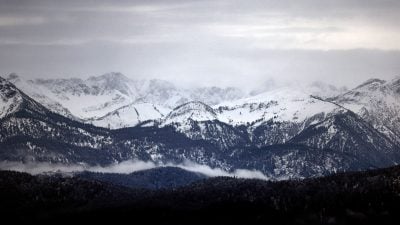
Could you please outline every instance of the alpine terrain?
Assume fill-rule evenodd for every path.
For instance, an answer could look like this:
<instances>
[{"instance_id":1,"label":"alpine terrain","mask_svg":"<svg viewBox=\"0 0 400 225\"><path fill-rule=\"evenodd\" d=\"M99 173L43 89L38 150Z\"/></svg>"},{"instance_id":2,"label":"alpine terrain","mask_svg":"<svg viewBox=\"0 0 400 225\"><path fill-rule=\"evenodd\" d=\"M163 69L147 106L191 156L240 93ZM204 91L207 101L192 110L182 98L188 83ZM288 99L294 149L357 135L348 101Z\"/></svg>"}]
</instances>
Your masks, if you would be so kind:
<instances>
[{"instance_id":1,"label":"alpine terrain","mask_svg":"<svg viewBox=\"0 0 400 225\"><path fill-rule=\"evenodd\" d=\"M258 172L266 179L281 179L315 177L343 171L355 171L397 165L400 161L400 78L389 81L371 79L350 90L342 91L320 83L305 87L284 87L248 94L235 88L206 87L194 89L182 89L162 80L133 80L119 73L111 73L86 79L44 79L26 80L13 73L0 80L0 144L1 148L0 159L6 162L35 163L39 162L64 165L107 166L131 160L150 162L156 166L169 165L178 165L189 162L234 174L242 170Z\"/></svg>"}]
</instances>

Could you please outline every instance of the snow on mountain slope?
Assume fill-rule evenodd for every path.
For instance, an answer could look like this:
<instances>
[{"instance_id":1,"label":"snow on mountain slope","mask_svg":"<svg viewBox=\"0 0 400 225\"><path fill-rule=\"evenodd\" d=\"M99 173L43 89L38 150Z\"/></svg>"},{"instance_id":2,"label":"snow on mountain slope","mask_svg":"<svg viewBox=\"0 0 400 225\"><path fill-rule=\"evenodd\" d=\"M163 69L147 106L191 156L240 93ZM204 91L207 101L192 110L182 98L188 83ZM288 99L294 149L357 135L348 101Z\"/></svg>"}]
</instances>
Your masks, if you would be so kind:
<instances>
[{"instance_id":1,"label":"snow on mountain slope","mask_svg":"<svg viewBox=\"0 0 400 225\"><path fill-rule=\"evenodd\" d=\"M355 113L349 111L344 113L338 113L327 118L323 121L314 125L312 125L302 131L291 140L292 143L300 143L320 149L330 149L337 152L342 152L356 156L363 161L372 165L389 166L395 165L400 158L400 152L395 148L399 147L386 136L375 129Z\"/></svg>"},{"instance_id":2,"label":"snow on mountain slope","mask_svg":"<svg viewBox=\"0 0 400 225\"><path fill-rule=\"evenodd\" d=\"M242 168L261 171L274 177L303 177L328 174L334 171L341 171L349 169L362 169L394 164L400 162L397 145L359 116L325 100L310 96L305 92L287 89L255 96L247 100L237 101L231 105L231 111L242 110L238 115L249 118L252 112L262 111L264 118L256 119L252 126L261 125L252 130L245 126L234 126L220 121L228 109L224 108L220 111L200 102L190 102L177 107L160 122L162 127L152 126L141 126L115 130L104 129L72 120L51 112L2 78L0 84L2 105L9 106L7 102L15 103L0 120L0 160L35 161L65 163L88 163L92 165L103 165L133 159L164 163L169 162L180 163L189 160L206 165L231 170ZM150 111L155 114L153 105L134 103L132 107L120 108L115 112L127 112L122 117L129 116L134 113L140 117L141 111ZM399 93L398 82L389 82L390 95ZM257 139L251 137L253 130L262 129ZM111 115L105 119L122 119ZM273 140L275 135L281 138Z\"/></svg>"},{"instance_id":3,"label":"snow on mountain slope","mask_svg":"<svg viewBox=\"0 0 400 225\"><path fill-rule=\"evenodd\" d=\"M90 86L80 79L50 79L46 80L42 79L30 80L26 80L12 73L7 79L31 97L52 111L73 119L79 119L83 120L98 115L98 114L103 115L112 110L114 110L128 103L129 99L118 90L110 89L106 89L107 85L102 86L97 82L91 78L87 79ZM110 75L110 79L106 79L106 81L111 79L112 75ZM114 86L112 87L118 89Z\"/></svg>"},{"instance_id":4,"label":"snow on mountain slope","mask_svg":"<svg viewBox=\"0 0 400 225\"><path fill-rule=\"evenodd\" d=\"M247 98L235 101L222 103L215 107L216 111L219 113L219 119L224 122L236 125L260 123L273 119L275 121L282 121L301 122L317 114L323 113L326 114L330 113L339 108L337 105L323 101L313 97L305 91L297 90L286 87L267 92Z\"/></svg>"},{"instance_id":5,"label":"snow on mountain slope","mask_svg":"<svg viewBox=\"0 0 400 225\"><path fill-rule=\"evenodd\" d=\"M197 101L193 101L195 102L189 102L180 106L176 108L167 115L163 122L164 125L168 124L177 123L181 123L189 120L200 121L207 121L218 120L217 115L214 110L214 109L204 103Z\"/></svg>"},{"instance_id":6,"label":"snow on mountain slope","mask_svg":"<svg viewBox=\"0 0 400 225\"><path fill-rule=\"evenodd\" d=\"M169 109L149 103L139 103L135 104L130 104L122 107L109 113L104 116L97 118L93 118L86 120L96 126L107 127L111 129L115 129L125 127L131 127L143 122L150 120L157 120L161 118L169 112Z\"/></svg>"},{"instance_id":7,"label":"snow on mountain slope","mask_svg":"<svg viewBox=\"0 0 400 225\"><path fill-rule=\"evenodd\" d=\"M0 76L0 119L5 119L1 122L4 123L5 120L7 120L9 116L14 115L20 113L29 115L31 114L35 114L41 117L46 116L49 110L39 103L35 101L27 95L21 91L13 84ZM0 136L2 135L0 131Z\"/></svg>"},{"instance_id":8,"label":"snow on mountain slope","mask_svg":"<svg viewBox=\"0 0 400 225\"><path fill-rule=\"evenodd\" d=\"M370 79L359 86L345 93L334 98L328 99L328 100L338 104L356 113L368 122L372 124L375 128L389 137L395 142L400 143L400 78L389 81L387 81L376 79Z\"/></svg>"},{"instance_id":9,"label":"snow on mountain slope","mask_svg":"<svg viewBox=\"0 0 400 225\"><path fill-rule=\"evenodd\" d=\"M5 117L10 114L16 111L22 102L23 101L22 97L17 89L3 78L0 77L0 119Z\"/></svg>"},{"instance_id":10,"label":"snow on mountain slope","mask_svg":"<svg viewBox=\"0 0 400 225\"><path fill-rule=\"evenodd\" d=\"M64 107L58 102L49 97L50 93L46 93L46 89L38 88L33 82L24 80L15 74L13 73L6 77L6 80L12 83L21 89L23 89L25 93L38 102L54 112L62 115L72 119L78 120L78 118L73 115L72 114L68 109Z\"/></svg>"},{"instance_id":11,"label":"snow on mountain slope","mask_svg":"<svg viewBox=\"0 0 400 225\"><path fill-rule=\"evenodd\" d=\"M343 94L329 100L331 100L355 112L359 112L365 107L370 107L371 102L373 105L377 101L384 101L381 103L391 102L391 104L395 103L393 98L397 96L392 95L390 88L388 88L387 82L383 80L375 79L370 79L365 82L357 87ZM372 106L376 108L376 105ZM387 98L391 98L390 100Z\"/></svg>"},{"instance_id":12,"label":"snow on mountain slope","mask_svg":"<svg viewBox=\"0 0 400 225\"><path fill-rule=\"evenodd\" d=\"M73 119L115 129L130 126L134 126L147 120L153 120L162 121L163 125L174 123L181 123L182 130L189 130L189 120L200 122L218 120L231 126L250 125L252 129L273 121L272 125L262 127L269 132L276 130L276 135L286 136L278 140L259 129L259 135L260 144L277 143L288 140L301 129L321 121L329 114L333 114L341 110L341 106L355 112L381 132L400 144L400 103L399 79L391 81L371 80L337 97L324 98L344 90L319 82L304 87L291 85L275 89L250 97L235 88L221 88L211 87L188 89L179 88L169 82L160 80L133 80L119 73L110 73L90 78L85 80L73 78L69 79L47 79L26 80L13 74L6 78L31 97L52 111ZM279 128L273 127L280 122ZM316 95L323 98L316 98L311 95ZM195 103L191 101L199 101L204 103ZM279 131L288 130L285 134Z\"/></svg>"},{"instance_id":13,"label":"snow on mountain slope","mask_svg":"<svg viewBox=\"0 0 400 225\"><path fill-rule=\"evenodd\" d=\"M191 139L218 140L218 143L225 143L220 147L225 148L232 146L231 143L243 143L250 138L252 143L259 147L285 143L307 127L323 120L328 116L345 110L339 106L308 94L308 90L297 90L292 87L284 87L247 98L221 103L213 108L201 102L192 102L178 107L174 110L162 121L161 126L169 125L173 125L177 131L181 132ZM247 131L242 131L241 125L247 126ZM232 129L236 129L235 133Z\"/></svg>"},{"instance_id":14,"label":"snow on mountain slope","mask_svg":"<svg viewBox=\"0 0 400 225\"><path fill-rule=\"evenodd\" d=\"M115 73L111 73L96 77L92 77L84 81L84 80L74 78L70 79L55 79L45 80L39 79L31 81L35 86L47 92L43 93L50 98L55 100L69 110L75 116L82 119L86 119L97 116L104 115L123 106L131 103L130 95L133 95L134 90L125 83L129 80L121 74Z\"/></svg>"},{"instance_id":15,"label":"snow on mountain slope","mask_svg":"<svg viewBox=\"0 0 400 225\"><path fill-rule=\"evenodd\" d=\"M130 115L127 109L133 105L142 104L153 104L163 112L157 115L168 114L162 108L171 110L180 105L191 101L200 100L212 105L224 101L242 98L245 94L238 89L234 88L225 88L209 87L189 89L178 88L173 84L166 81L153 79L151 80L133 80L120 73L109 73L103 75L89 78L85 80L76 78L64 79L44 79L26 80L14 74L9 75L8 80L16 85L30 96L53 111L73 119L90 122L95 120L97 124L107 127L109 123L116 122L116 124L110 124L110 127L119 128L128 125L132 126L136 125L135 121L143 121L143 118L156 119L161 119L154 117L155 110L151 111L151 115L141 115L142 119L137 119L135 115ZM119 115L118 118L111 118L110 115ZM135 120L130 121L131 117ZM100 118L105 119L102 122ZM123 118L126 114L127 118Z\"/></svg>"},{"instance_id":16,"label":"snow on mountain slope","mask_svg":"<svg viewBox=\"0 0 400 225\"><path fill-rule=\"evenodd\" d=\"M211 160L205 157L201 158L197 156L205 156L207 152L212 151L211 146L206 143L199 145L176 133L170 128L135 128L116 130L112 130L96 127L73 120L52 112L22 92L11 83L0 77L1 106L6 106L7 102L15 103L0 120L0 161L60 163L67 165L74 164L104 165L129 160L140 160L158 162L162 159L166 162L181 163L185 158L193 161L200 160ZM217 163L223 163L221 159Z\"/></svg>"},{"instance_id":17,"label":"snow on mountain slope","mask_svg":"<svg viewBox=\"0 0 400 225\"><path fill-rule=\"evenodd\" d=\"M209 106L201 102L189 102L176 108L172 111L162 120L160 125L161 127L168 126L174 127L176 131L183 133L184 135L193 140L206 140L218 146L219 148L227 150L234 146L244 146L249 142L247 133L242 130L225 123L219 121L216 112Z\"/></svg>"}]
</instances>

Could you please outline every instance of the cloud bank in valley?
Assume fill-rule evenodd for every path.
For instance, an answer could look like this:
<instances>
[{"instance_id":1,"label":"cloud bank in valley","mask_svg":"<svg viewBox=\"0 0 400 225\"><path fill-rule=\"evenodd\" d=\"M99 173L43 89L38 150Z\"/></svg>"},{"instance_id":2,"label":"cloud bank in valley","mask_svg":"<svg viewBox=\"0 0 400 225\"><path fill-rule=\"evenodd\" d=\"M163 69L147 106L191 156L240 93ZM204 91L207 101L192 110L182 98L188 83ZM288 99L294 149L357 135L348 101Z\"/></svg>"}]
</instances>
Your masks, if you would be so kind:
<instances>
[{"instance_id":1,"label":"cloud bank in valley","mask_svg":"<svg viewBox=\"0 0 400 225\"><path fill-rule=\"evenodd\" d=\"M116 173L127 174L142 170L146 170L159 167L166 167L164 166L177 167L189 171L203 174L209 177L223 176L232 177L269 180L269 178L259 171L255 170L238 169L232 172L228 172L219 168L212 168L208 166L195 163L190 161L186 161L181 164L174 164L170 163L164 164L159 164L152 162L148 162L136 160L130 160L117 163L106 166L90 166L83 164L65 165L65 164L42 162L28 162L24 163L18 162L12 162L4 161L0 162L0 170L9 170L29 173L34 175L46 173L68 173L88 171L92 172L109 173Z\"/></svg>"},{"instance_id":2,"label":"cloud bank in valley","mask_svg":"<svg viewBox=\"0 0 400 225\"><path fill-rule=\"evenodd\" d=\"M184 163L175 165L171 164L169 165L171 166L175 166L183 169L188 171L201 173L205 175L210 177L225 176L230 177L247 178L251 179L251 178L267 180L270 179L261 172L256 170L237 169L232 172L228 172L222 169L218 168L212 168L206 165L199 164L189 161L185 161Z\"/></svg>"}]
</instances>

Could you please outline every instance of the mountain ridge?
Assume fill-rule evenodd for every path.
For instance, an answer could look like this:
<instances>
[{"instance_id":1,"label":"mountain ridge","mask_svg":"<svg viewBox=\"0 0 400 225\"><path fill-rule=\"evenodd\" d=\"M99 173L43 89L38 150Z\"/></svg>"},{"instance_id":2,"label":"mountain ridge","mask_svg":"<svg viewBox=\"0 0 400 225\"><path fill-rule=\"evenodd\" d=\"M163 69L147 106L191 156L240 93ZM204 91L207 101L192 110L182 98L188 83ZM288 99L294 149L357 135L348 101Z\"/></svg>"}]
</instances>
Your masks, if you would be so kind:
<instances>
[{"instance_id":1,"label":"mountain ridge","mask_svg":"<svg viewBox=\"0 0 400 225\"><path fill-rule=\"evenodd\" d=\"M238 169L257 170L272 178L280 179L322 176L339 171L360 170L390 166L400 162L399 145L392 137L381 131L362 114L341 108L336 99L323 99L285 89L272 95L265 93L248 99L237 101L227 108L213 107L199 101L186 103L176 108L166 115L171 121L140 121L141 126L111 130L83 123L52 112L3 78L0 85L3 98L14 98L16 92L23 99L24 105L0 120L0 159L9 161L62 163L67 164L82 163L90 165L108 165L134 159L159 163L183 163L186 159L198 164L233 172ZM246 111L256 114L249 123L236 124L223 121L220 116L227 112L234 111L239 115ZM388 88L371 89L370 91L383 90L392 90L384 93L397 94L397 82L393 81ZM280 93L291 93L288 95L281 95L275 98ZM356 92L354 88L345 94ZM362 95L370 98L376 95ZM377 121L383 118L378 115Z\"/></svg>"},{"instance_id":2,"label":"mountain ridge","mask_svg":"<svg viewBox=\"0 0 400 225\"><path fill-rule=\"evenodd\" d=\"M216 104L224 100L237 99L245 95L239 89L230 87L226 88L210 87L206 87L191 89L178 88L173 84L167 81L153 79L149 80L133 80L120 73L113 72L97 76L93 76L84 80L79 78L59 79L44 79L26 80L15 74L11 74L6 78L16 85L33 98L55 112L71 118L90 123L93 122L106 128L108 123L99 121L98 118L104 118L111 113L119 110L129 105L145 103L154 105L158 108L165 108L170 110L189 101L203 101L209 104ZM139 123L134 121L123 123L119 120L120 126L114 125L110 127L119 128L129 126L133 126ZM85 105L79 104L83 101Z\"/></svg>"}]
</instances>

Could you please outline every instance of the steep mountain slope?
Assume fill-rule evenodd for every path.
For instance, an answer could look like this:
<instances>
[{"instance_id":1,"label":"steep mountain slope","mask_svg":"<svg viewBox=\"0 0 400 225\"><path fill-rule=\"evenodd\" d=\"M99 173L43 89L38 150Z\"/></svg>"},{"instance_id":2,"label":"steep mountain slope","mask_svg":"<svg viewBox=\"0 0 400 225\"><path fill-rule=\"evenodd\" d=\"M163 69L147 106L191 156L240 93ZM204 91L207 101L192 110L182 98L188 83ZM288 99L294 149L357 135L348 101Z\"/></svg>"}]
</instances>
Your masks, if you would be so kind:
<instances>
[{"instance_id":1,"label":"steep mountain slope","mask_svg":"<svg viewBox=\"0 0 400 225\"><path fill-rule=\"evenodd\" d=\"M225 163L222 155L213 153L219 148L211 143L191 140L170 128L139 128L123 129L113 131L78 122L52 112L26 95L9 82L2 78L1 85L2 100L0 107L13 106L6 109L7 114L0 119L0 160L27 162L44 162L70 164L82 163L92 165L106 165L131 159L170 163L180 163L188 159L200 163L224 167Z\"/></svg>"},{"instance_id":2,"label":"steep mountain slope","mask_svg":"<svg viewBox=\"0 0 400 225\"><path fill-rule=\"evenodd\" d=\"M193 140L207 140L217 145L222 149L228 149L231 147L248 145L249 141L247 131L222 122L218 120L218 116L214 109L202 102L189 102L176 108L167 115L161 122L160 126L171 126L175 128L175 130L182 133Z\"/></svg>"},{"instance_id":3,"label":"steep mountain slope","mask_svg":"<svg viewBox=\"0 0 400 225\"><path fill-rule=\"evenodd\" d=\"M81 119L85 119L97 116L102 116L111 111L119 108L132 102L130 97L137 94L136 88L133 82L123 75L118 73L111 73L96 77L91 77L86 80L76 78L66 79L40 79L25 81L21 78L19 82L16 82L16 85L33 97L38 96L36 95L44 96L55 101L67 109L76 117ZM43 104L49 107L52 106L49 104ZM37 93L39 90L41 93Z\"/></svg>"},{"instance_id":4,"label":"steep mountain slope","mask_svg":"<svg viewBox=\"0 0 400 225\"><path fill-rule=\"evenodd\" d=\"M107 165L133 159L161 163L182 163L188 160L204 165L232 172L238 169L259 170L269 177L278 179L326 175L338 171L355 170L392 165L400 162L398 154L399 146L396 141L378 130L366 120L331 99L323 99L293 90L283 89L277 92L262 94L245 99L231 102L231 106L217 106L215 109L202 102L189 102L174 109L161 119L157 119L163 112L154 105L146 103L136 103L120 108L102 119L92 118L94 123L110 122L123 124L135 119L141 126L112 130L97 127L67 118L53 112L29 97L5 79L1 79L1 100L0 105L2 118L0 118L0 159L11 161L34 161L69 164ZM116 86L124 86L118 82L109 86L102 86L102 89L117 90ZM99 80L91 77L90 81L100 86ZM76 98L86 92L78 89ZM122 89L118 93L130 94ZM155 117L156 121L145 122ZM102 94L99 88L97 94Z\"/></svg>"},{"instance_id":5,"label":"steep mountain slope","mask_svg":"<svg viewBox=\"0 0 400 225\"><path fill-rule=\"evenodd\" d=\"M345 111L347 110L333 103L325 101L318 97L308 94L306 90L298 90L293 88L285 87L240 100L222 103L215 107L219 120L234 126L247 127L248 135L254 145L259 147L286 143L297 134L310 125L320 122L330 115Z\"/></svg>"},{"instance_id":6,"label":"steep mountain slope","mask_svg":"<svg viewBox=\"0 0 400 225\"><path fill-rule=\"evenodd\" d=\"M299 143L321 149L330 149L337 152L347 153L356 157L365 163L381 167L396 165L400 160L400 154L399 147L387 137L373 128L373 127L357 115L352 112L345 112L347 113L337 114L332 116L319 123L310 126L294 137L290 142L295 143Z\"/></svg>"},{"instance_id":7,"label":"steep mountain slope","mask_svg":"<svg viewBox=\"0 0 400 225\"><path fill-rule=\"evenodd\" d=\"M321 149L310 147L300 144L283 144L281 145L275 145L259 148L239 148L231 150L230 164L236 165L237 168L242 168L250 170L255 169L263 172L265 176L273 180L281 180L302 178L323 176L341 171L356 171L379 167L364 161L355 155L348 154L344 152L333 151L328 149Z\"/></svg>"},{"instance_id":8,"label":"steep mountain slope","mask_svg":"<svg viewBox=\"0 0 400 225\"><path fill-rule=\"evenodd\" d=\"M224 122L236 125L251 124L259 124L259 123L271 120L285 122L285 121L296 122L302 122L308 118L321 113L328 114L338 108L337 105L314 98L309 93L289 88L281 88L281 89L263 93L252 97L230 102L221 103L216 108L219 114L219 119Z\"/></svg>"},{"instance_id":9,"label":"steep mountain slope","mask_svg":"<svg viewBox=\"0 0 400 225\"><path fill-rule=\"evenodd\" d=\"M1 119L0 134L1 159L11 161L35 161L54 162L67 164L84 163L94 165L98 164L103 165L130 159L168 163L180 163L190 160L197 163L232 171L239 169L259 170L267 174L277 175L273 172L277 167L267 167L264 160L254 160L253 156L257 155L265 160L270 159L275 155L277 159L288 156L278 156L284 152L288 155L292 155L296 152L307 152L308 147L292 146L284 151L261 151L257 154L246 146L249 142L245 139L244 134L227 125L212 122L207 129L212 131L211 135L199 140L195 137L188 138L183 134L178 133L168 125L162 128L154 127L140 127L123 129L112 131L77 122L53 113L31 99L10 83L4 80L2 93L16 92L11 98L18 95L21 100L16 110ZM315 154L310 158L300 159L294 163L281 168L282 174L288 175L296 166L298 173L294 177L301 176L305 174L316 175L327 174L337 170L346 170L350 168L337 163L330 168L322 171L299 166L311 160L320 163L314 158L319 154ZM209 110L209 116L214 116L213 110L200 103L196 102L177 109L177 113L170 114L168 118L191 119L186 117L187 113L199 112L198 109ZM224 128L220 131L214 127L215 123ZM210 123L208 120L199 122ZM229 132L233 132L232 136Z\"/></svg>"},{"instance_id":10,"label":"steep mountain slope","mask_svg":"<svg viewBox=\"0 0 400 225\"><path fill-rule=\"evenodd\" d=\"M197 101L195 102L189 102L184 104L177 107L171 112L168 114L164 120L163 124L167 125L168 124L177 123L181 123L180 124L190 119L190 120L199 121L208 121L217 120L217 115L212 108L204 103Z\"/></svg>"},{"instance_id":11,"label":"steep mountain slope","mask_svg":"<svg viewBox=\"0 0 400 225\"><path fill-rule=\"evenodd\" d=\"M341 105L358 114L366 121L374 126L374 128L388 136L391 140L400 144L400 78L389 81L385 81L377 79L372 79L365 82L359 86L337 97L328 99L328 100Z\"/></svg>"},{"instance_id":12,"label":"steep mountain slope","mask_svg":"<svg viewBox=\"0 0 400 225\"><path fill-rule=\"evenodd\" d=\"M22 97L13 86L4 79L0 77L0 119L5 117L14 112L17 111L22 102Z\"/></svg>"},{"instance_id":13,"label":"steep mountain slope","mask_svg":"<svg viewBox=\"0 0 400 225\"><path fill-rule=\"evenodd\" d=\"M21 161L33 161L37 160L41 161L60 162L67 163L71 160L85 161L90 158L92 154L96 154L94 150L110 140L110 136L107 130L98 128L80 123L54 113L49 110L26 95L9 82L1 78L1 93L5 93L2 100L7 104L13 102L12 106L5 117L0 119L0 144L2 151L0 152L2 160ZM112 158L101 152L97 152L99 163L106 158Z\"/></svg>"},{"instance_id":14,"label":"steep mountain slope","mask_svg":"<svg viewBox=\"0 0 400 225\"><path fill-rule=\"evenodd\" d=\"M46 90L42 88L38 88L34 83L33 81L26 81L14 73L12 73L5 79L8 81L19 87L19 89L21 89L32 98L36 101L52 111L72 119L79 120L79 118L74 116L69 110L58 102L56 100L52 99L50 94L46 92Z\"/></svg>"},{"instance_id":15,"label":"steep mountain slope","mask_svg":"<svg viewBox=\"0 0 400 225\"><path fill-rule=\"evenodd\" d=\"M319 150L309 153L310 150L297 152L298 148L288 151L294 162L299 159L298 165L315 160L321 162L325 161L317 154L327 154L318 151L331 151L333 155L325 156L329 159L337 157L337 161L332 168L342 170L350 168L360 168L381 167L393 165L400 161L399 154L399 144L389 136L369 124L370 123L347 108L332 100L306 94L305 92L284 88L279 90L262 94L241 100L221 104L213 109L203 103L187 103L171 112L162 123L162 126L171 125L179 132L194 140L205 140L218 145L222 149L228 150L233 156L240 146L247 150L253 146L260 148L288 143L305 145ZM310 155L315 154L316 159L304 158L301 154ZM271 171L271 168L266 169L253 165L253 167L265 171ZM315 169L309 174L324 174L324 172L315 172L319 169ZM273 158L282 152L276 152L268 156ZM293 169L299 166L294 163L288 167ZM309 168L317 168L315 164ZM377 114L376 120L381 120ZM275 178L278 174L271 174ZM302 173L307 170L301 169Z\"/></svg>"},{"instance_id":16,"label":"steep mountain slope","mask_svg":"<svg viewBox=\"0 0 400 225\"><path fill-rule=\"evenodd\" d=\"M109 126L113 128L119 128L129 126L133 126L144 120L128 113L127 110L133 111L132 105L143 104L152 104L162 112L159 116L162 114L167 114L166 109L170 110L189 101L200 100L212 105L222 102L240 98L246 95L238 89L234 88L225 88L209 87L189 89L179 88L167 81L153 79L151 80L132 80L120 73L110 73L99 76L91 77L85 80L76 78L64 79L45 79L25 80L15 74L10 74L7 79L29 95L34 99L52 111L73 119L77 119L91 123L92 122L100 126L107 127L109 123L116 122ZM153 111L153 116L149 116L148 119L156 119ZM109 115L119 115L117 117Z\"/></svg>"},{"instance_id":17,"label":"steep mountain slope","mask_svg":"<svg viewBox=\"0 0 400 225\"><path fill-rule=\"evenodd\" d=\"M184 133L190 138L211 140L209 139L219 139L220 143L226 142L224 140L241 138L259 147L285 143L305 128L312 124L319 122L329 116L346 110L338 105L307 94L305 91L300 91L289 88L281 88L281 89L257 95L252 97L219 104L213 108L201 102L193 102L185 104L175 109L163 120L162 125L169 125L173 124L177 131ZM232 147L233 145L228 144L224 147Z\"/></svg>"},{"instance_id":18,"label":"steep mountain slope","mask_svg":"<svg viewBox=\"0 0 400 225\"><path fill-rule=\"evenodd\" d=\"M123 106L101 117L97 117L88 119L85 121L87 122L100 127L107 127L111 129L116 129L124 127L131 127L146 121L151 120L158 120L166 115L170 110L161 106L157 106L153 104L149 103L134 103L127 105Z\"/></svg>"}]
</instances>

